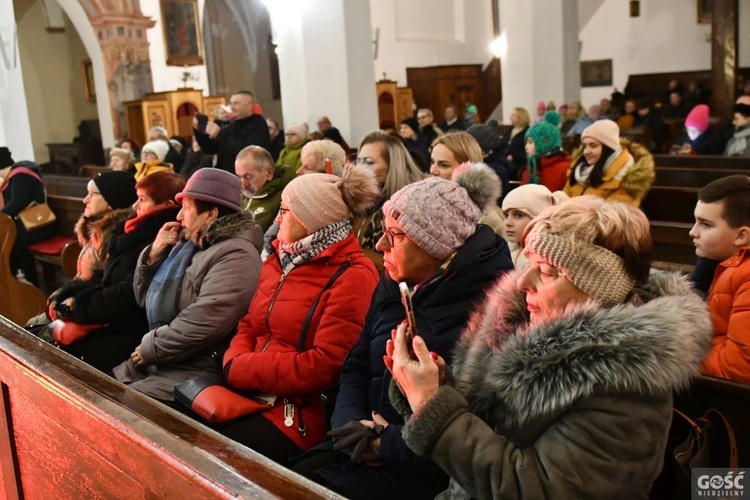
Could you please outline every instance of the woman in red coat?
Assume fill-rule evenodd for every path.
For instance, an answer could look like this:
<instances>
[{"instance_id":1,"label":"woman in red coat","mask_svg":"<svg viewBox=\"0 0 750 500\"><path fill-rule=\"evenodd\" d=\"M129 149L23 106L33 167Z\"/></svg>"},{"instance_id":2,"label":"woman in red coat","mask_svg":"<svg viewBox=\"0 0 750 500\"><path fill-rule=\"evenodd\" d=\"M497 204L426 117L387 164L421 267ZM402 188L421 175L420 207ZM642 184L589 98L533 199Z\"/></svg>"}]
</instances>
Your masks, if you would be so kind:
<instances>
[{"instance_id":1,"label":"woman in red coat","mask_svg":"<svg viewBox=\"0 0 750 500\"><path fill-rule=\"evenodd\" d=\"M284 190L277 220L280 224L278 239L272 243L275 251L264 262L257 291L244 318L240 321L237 333L224 357L224 373L229 384L239 390L256 391L277 396L274 406L268 411L239 420L219 430L225 435L279 462L283 462L324 440L326 427L320 395L322 390L337 383L344 358L357 341L379 276L372 262L366 257L351 230L350 216L354 213L363 213L379 199L379 189L374 174L362 166L345 169L342 178L326 174L310 174L296 178ZM308 329L304 327L306 317L314 306Z\"/></svg>"}]
</instances>

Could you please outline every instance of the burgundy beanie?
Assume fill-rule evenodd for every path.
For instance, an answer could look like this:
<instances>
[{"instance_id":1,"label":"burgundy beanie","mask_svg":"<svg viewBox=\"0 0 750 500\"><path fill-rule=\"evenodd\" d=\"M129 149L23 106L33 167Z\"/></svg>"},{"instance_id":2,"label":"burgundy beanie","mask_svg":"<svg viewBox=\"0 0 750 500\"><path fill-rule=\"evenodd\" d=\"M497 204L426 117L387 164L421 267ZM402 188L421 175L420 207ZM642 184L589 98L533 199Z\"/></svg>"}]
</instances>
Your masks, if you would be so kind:
<instances>
[{"instance_id":1,"label":"burgundy beanie","mask_svg":"<svg viewBox=\"0 0 750 500\"><path fill-rule=\"evenodd\" d=\"M709 107L704 104L699 104L692 109L687 116L685 122L685 126L697 129L697 130L704 131L709 128Z\"/></svg>"},{"instance_id":2,"label":"burgundy beanie","mask_svg":"<svg viewBox=\"0 0 750 500\"><path fill-rule=\"evenodd\" d=\"M182 192L176 195L176 200L181 203L183 198L187 197L223 206L237 212L241 212L241 193L242 187L239 179L236 175L220 169L214 168L201 168L196 173L191 176Z\"/></svg>"}]
</instances>

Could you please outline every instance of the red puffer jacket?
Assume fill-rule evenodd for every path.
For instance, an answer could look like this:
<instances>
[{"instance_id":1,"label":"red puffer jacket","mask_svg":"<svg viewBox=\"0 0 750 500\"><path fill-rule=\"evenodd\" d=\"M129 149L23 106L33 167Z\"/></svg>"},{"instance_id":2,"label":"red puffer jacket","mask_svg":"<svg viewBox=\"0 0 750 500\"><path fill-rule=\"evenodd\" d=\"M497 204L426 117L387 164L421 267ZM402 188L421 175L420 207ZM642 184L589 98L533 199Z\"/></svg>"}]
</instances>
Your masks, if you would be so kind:
<instances>
[{"instance_id":1,"label":"red puffer jacket","mask_svg":"<svg viewBox=\"0 0 750 500\"><path fill-rule=\"evenodd\" d=\"M346 239L333 245L311 260L293 269L283 278L279 258L272 254L263 264L258 289L250 304L248 312L239 323L238 331L224 357L225 374L230 385L239 389L257 391L278 396L275 407L262 414L302 449L307 449L325 440L325 427L320 391L337 383L345 357L358 340L379 276L373 264L363 253L354 235L350 234ZM310 323L303 352L296 351L303 323L313 303L329 280L348 260L351 264L322 295ZM284 426L284 399L295 405L293 426ZM299 430L302 422L307 431L304 437Z\"/></svg>"},{"instance_id":2,"label":"red puffer jacket","mask_svg":"<svg viewBox=\"0 0 750 500\"><path fill-rule=\"evenodd\" d=\"M553 192L563 190L567 181L567 173L570 166L571 157L569 155L556 152L555 153L538 158L538 173L540 180L540 184L543 185ZM529 172L527 166L521 173L521 184L529 184Z\"/></svg>"}]
</instances>

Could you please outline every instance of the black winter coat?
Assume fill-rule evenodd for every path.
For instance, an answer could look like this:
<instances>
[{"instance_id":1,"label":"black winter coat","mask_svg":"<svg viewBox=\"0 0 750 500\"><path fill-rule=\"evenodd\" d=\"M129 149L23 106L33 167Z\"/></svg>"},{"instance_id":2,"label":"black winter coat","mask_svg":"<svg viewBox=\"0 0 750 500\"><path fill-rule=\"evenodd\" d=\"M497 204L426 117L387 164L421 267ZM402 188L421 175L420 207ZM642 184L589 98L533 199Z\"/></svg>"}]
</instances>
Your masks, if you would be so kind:
<instances>
[{"instance_id":1,"label":"black winter coat","mask_svg":"<svg viewBox=\"0 0 750 500\"><path fill-rule=\"evenodd\" d=\"M60 303L68 297L75 297L73 321L80 324L108 324L103 328L94 331L63 349L109 375L113 368L128 358L141 341L143 335L149 331L145 310L137 304L133 287L133 278L138 258L145 247L152 243L161 227L167 222L176 220L178 207L153 213L128 233L124 232L125 220L120 220L108 244L105 262L102 269L96 272L91 279L78 282L74 281L62 288L56 300Z\"/></svg>"},{"instance_id":2,"label":"black winter coat","mask_svg":"<svg viewBox=\"0 0 750 500\"><path fill-rule=\"evenodd\" d=\"M526 140L525 135L529 128L527 125L522 131L517 134L511 139L512 127L508 128L502 138L502 145L500 149L502 150L502 158L506 159L509 154L514 158L510 164L509 175L514 180L516 180L521 169L525 167L527 162L527 157L525 149Z\"/></svg>"},{"instance_id":3,"label":"black winter coat","mask_svg":"<svg viewBox=\"0 0 750 500\"><path fill-rule=\"evenodd\" d=\"M247 146L257 145L269 151L271 144L269 130L265 118L261 115L255 114L245 118L237 120L224 127L215 139L211 139L206 133L195 130L195 137L203 152L207 154L218 154L216 168L220 168L234 174L235 172L234 165L237 154Z\"/></svg>"},{"instance_id":4,"label":"black winter coat","mask_svg":"<svg viewBox=\"0 0 750 500\"><path fill-rule=\"evenodd\" d=\"M408 495L406 490L419 490L426 483L446 484L446 476L431 460L419 457L410 450L401 437L403 418L390 404L388 389L392 377L384 365L385 344L390 337L390 331L406 318L397 284L385 272L374 293L359 342L349 354L343 366L338 397L331 424L334 429L351 421L363 419L372 420L372 410L376 411L390 424L381 437L381 456L384 472L397 482L400 495ZM433 279L416 291L413 297L418 333L425 341L429 349L444 357L448 364L452 358L452 352L475 304L483 302L486 290L502 275L513 268L507 243L493 232L488 226L480 225L474 235L468 239L445 270L439 270ZM366 483L376 480L377 474L372 473L373 468L352 466L348 463L328 467L318 472L328 481L340 488L345 495L353 491L377 491L384 486Z\"/></svg>"}]
</instances>

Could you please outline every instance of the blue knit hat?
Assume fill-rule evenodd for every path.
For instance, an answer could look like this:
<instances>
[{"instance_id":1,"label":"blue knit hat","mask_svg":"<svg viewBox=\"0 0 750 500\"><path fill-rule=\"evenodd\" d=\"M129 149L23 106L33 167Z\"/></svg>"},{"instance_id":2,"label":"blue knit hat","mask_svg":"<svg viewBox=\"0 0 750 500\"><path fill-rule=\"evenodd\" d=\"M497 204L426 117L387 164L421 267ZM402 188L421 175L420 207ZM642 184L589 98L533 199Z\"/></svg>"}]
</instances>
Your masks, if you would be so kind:
<instances>
[{"instance_id":1,"label":"blue knit hat","mask_svg":"<svg viewBox=\"0 0 750 500\"><path fill-rule=\"evenodd\" d=\"M537 184L540 182L537 173L538 158L561 148L562 143L561 136L558 126L560 122L560 117L558 112L550 111L544 114L544 120L531 126L527 131L525 135L526 140L530 139L534 142L535 150L535 154L527 157L529 172L529 182Z\"/></svg>"}]
</instances>

